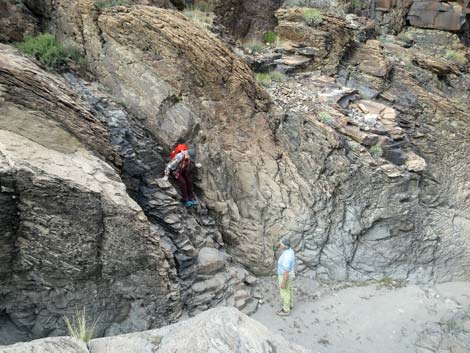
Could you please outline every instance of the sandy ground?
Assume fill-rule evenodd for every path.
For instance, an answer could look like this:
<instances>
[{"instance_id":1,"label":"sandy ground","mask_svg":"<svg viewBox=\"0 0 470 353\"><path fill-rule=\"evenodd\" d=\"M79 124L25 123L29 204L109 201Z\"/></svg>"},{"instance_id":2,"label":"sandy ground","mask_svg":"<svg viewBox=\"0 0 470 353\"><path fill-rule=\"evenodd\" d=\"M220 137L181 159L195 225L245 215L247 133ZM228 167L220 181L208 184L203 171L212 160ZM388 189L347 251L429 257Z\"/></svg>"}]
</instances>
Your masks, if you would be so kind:
<instances>
[{"instance_id":1,"label":"sandy ground","mask_svg":"<svg viewBox=\"0 0 470 353\"><path fill-rule=\"evenodd\" d=\"M348 287L344 284L335 288L318 286L311 278L297 278L295 306L289 317L279 317L275 313L280 307L275 278L262 278L258 291L264 302L252 317L262 323L274 332L278 332L286 338L309 349L315 353L416 353L416 338L427 322L439 322L443 316L451 314L470 304L470 282L454 282L430 286L409 285L405 286L378 284Z\"/></svg>"}]
</instances>

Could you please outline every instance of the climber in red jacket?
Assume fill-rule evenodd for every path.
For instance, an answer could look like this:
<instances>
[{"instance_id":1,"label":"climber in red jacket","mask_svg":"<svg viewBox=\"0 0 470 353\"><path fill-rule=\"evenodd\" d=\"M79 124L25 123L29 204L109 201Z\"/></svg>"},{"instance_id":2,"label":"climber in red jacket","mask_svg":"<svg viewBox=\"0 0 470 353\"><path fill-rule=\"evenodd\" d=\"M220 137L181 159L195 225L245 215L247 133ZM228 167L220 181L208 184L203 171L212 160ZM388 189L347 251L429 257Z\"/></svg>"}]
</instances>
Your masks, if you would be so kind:
<instances>
[{"instance_id":1,"label":"climber in red jacket","mask_svg":"<svg viewBox=\"0 0 470 353\"><path fill-rule=\"evenodd\" d=\"M170 161L165 169L163 180L167 180L170 173L174 176L177 181L179 185L183 202L186 206L190 206L197 205L198 202L194 195L193 190L192 181L189 173L190 159L188 146L185 144L178 144L175 148L170 155Z\"/></svg>"}]
</instances>

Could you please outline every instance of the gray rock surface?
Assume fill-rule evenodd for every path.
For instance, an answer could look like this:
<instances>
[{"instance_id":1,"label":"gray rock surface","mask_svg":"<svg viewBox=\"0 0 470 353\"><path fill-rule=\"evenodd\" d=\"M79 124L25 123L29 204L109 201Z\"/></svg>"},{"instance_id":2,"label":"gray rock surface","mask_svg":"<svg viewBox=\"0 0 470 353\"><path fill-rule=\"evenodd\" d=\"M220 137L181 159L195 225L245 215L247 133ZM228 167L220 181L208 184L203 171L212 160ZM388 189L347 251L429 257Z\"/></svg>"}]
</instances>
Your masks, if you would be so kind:
<instances>
[{"instance_id":1,"label":"gray rock surface","mask_svg":"<svg viewBox=\"0 0 470 353\"><path fill-rule=\"evenodd\" d=\"M80 45L97 82L89 84L69 74L66 82L36 66L5 46L0 46L1 152L1 247L0 273L2 297L0 322L12 332L38 337L62 332L59 322L63 314L83 305L105 316L97 334L141 330L177 319L183 306L192 314L220 304L234 305L251 313L259 303L251 297L252 276L240 264L256 274L271 273L276 256L275 245L282 236L290 237L297 253L299 271L310 269L323 279L362 280L386 276L418 282L469 279L468 210L469 145L468 140L468 49L451 33L408 28L410 40L388 36L366 41L373 27L366 18L326 15L318 29L305 26L301 11L290 9L279 18L293 42L298 54L313 58L338 77L320 78L309 72L274 87L271 98L256 81L252 70L212 34L194 25L179 12L144 6L98 9L93 0L37 2L35 11L62 38ZM201 208L187 210L181 207L175 187L159 179L173 143L183 140L195 147L201 168L192 171ZM222 263L216 255L207 270L197 273L197 263L202 247L230 254ZM321 47L321 56L308 48Z\"/></svg>"},{"instance_id":2,"label":"gray rock surface","mask_svg":"<svg viewBox=\"0 0 470 353\"><path fill-rule=\"evenodd\" d=\"M233 308L226 307L209 310L189 320L180 321L176 324L156 330L107 338L95 339L89 343L90 353L105 353L109 352L132 353L143 352L166 353L230 353L234 352L247 353L267 353L271 352L296 353L307 353L306 349L285 340L279 335L274 335L264 326Z\"/></svg>"},{"instance_id":3,"label":"gray rock surface","mask_svg":"<svg viewBox=\"0 0 470 353\"><path fill-rule=\"evenodd\" d=\"M0 346L0 352L3 353L89 353L86 345L81 341L76 340L69 337L55 337L53 338L48 338L37 340L31 342L25 343L20 343L9 346Z\"/></svg>"},{"instance_id":4,"label":"gray rock surface","mask_svg":"<svg viewBox=\"0 0 470 353\"><path fill-rule=\"evenodd\" d=\"M169 265L167 258L172 256L161 249L159 235L152 228L140 206L130 197L116 170L93 152L98 151L120 165L120 159L108 140L108 132L61 79L44 71L30 61L22 58L11 48L0 46L0 87L2 104L0 110L0 202L3 207L0 226L1 270L0 305L2 329L1 343L13 343L19 337L35 338L66 333L62 315L70 315L75 309L84 307L95 317L101 316L96 333L102 336L113 323L113 332L140 330L174 321L180 313L181 307L175 267ZM139 319L135 319L135 310L139 310Z\"/></svg>"}]
</instances>

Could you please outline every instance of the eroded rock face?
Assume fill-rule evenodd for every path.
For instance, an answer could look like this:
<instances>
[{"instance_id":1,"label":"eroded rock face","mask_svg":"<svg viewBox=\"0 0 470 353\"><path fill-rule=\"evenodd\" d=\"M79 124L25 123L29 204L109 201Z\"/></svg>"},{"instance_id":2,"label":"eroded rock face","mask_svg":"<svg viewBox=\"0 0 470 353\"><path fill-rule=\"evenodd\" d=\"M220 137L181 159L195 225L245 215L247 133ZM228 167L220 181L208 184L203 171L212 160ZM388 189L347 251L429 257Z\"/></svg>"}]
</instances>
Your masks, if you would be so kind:
<instances>
[{"instance_id":1,"label":"eroded rock face","mask_svg":"<svg viewBox=\"0 0 470 353\"><path fill-rule=\"evenodd\" d=\"M12 343L19 337L35 338L66 333L62 315L71 315L75 309L84 307L96 317L101 315L96 334L137 330L172 322L180 313L179 288L174 267L169 265L167 259L170 255L162 250L159 236L151 227L139 205L127 195L126 189L115 169L97 156L98 152L112 161L120 160L108 139L108 134L103 126L66 86L64 81L53 75L47 73L6 46L0 46L0 82L2 103L0 111L0 199L6 213L2 212L0 228L0 242L2 250L0 281L2 322L7 329L2 334L2 343Z\"/></svg>"},{"instance_id":2,"label":"eroded rock face","mask_svg":"<svg viewBox=\"0 0 470 353\"><path fill-rule=\"evenodd\" d=\"M430 1L414 0L412 5L407 15L407 19L413 27L429 28L453 31L460 31L466 19L466 14L470 13L470 10L468 0L457 1L453 2L444 2L436 0Z\"/></svg>"},{"instance_id":3,"label":"eroded rock face","mask_svg":"<svg viewBox=\"0 0 470 353\"><path fill-rule=\"evenodd\" d=\"M354 15L350 15L346 17L341 17L323 13L321 23L314 25L308 25L304 19L304 8L293 7L295 8L279 9L275 15L278 20L278 24L275 30L279 34L283 41L291 42L305 50L310 49L311 62L303 68L306 69L319 69L323 72L330 74L334 73L342 57L368 38L373 30L373 23L364 18L359 18ZM286 51L292 50L288 42L283 46L287 46ZM298 56L305 57L305 52L299 51Z\"/></svg>"},{"instance_id":4,"label":"eroded rock face","mask_svg":"<svg viewBox=\"0 0 470 353\"><path fill-rule=\"evenodd\" d=\"M27 8L20 2L19 3L3 0L0 3L0 42L14 42L23 40L25 35L36 35L39 31L39 22Z\"/></svg>"},{"instance_id":5,"label":"eroded rock face","mask_svg":"<svg viewBox=\"0 0 470 353\"><path fill-rule=\"evenodd\" d=\"M275 11L281 6L283 0L265 0L259 1L241 0L231 0L229 1L219 1L216 8L217 21L226 27L233 36L240 39L251 40L258 40L262 39L265 33L272 30L276 25L276 19L274 16Z\"/></svg>"}]
</instances>

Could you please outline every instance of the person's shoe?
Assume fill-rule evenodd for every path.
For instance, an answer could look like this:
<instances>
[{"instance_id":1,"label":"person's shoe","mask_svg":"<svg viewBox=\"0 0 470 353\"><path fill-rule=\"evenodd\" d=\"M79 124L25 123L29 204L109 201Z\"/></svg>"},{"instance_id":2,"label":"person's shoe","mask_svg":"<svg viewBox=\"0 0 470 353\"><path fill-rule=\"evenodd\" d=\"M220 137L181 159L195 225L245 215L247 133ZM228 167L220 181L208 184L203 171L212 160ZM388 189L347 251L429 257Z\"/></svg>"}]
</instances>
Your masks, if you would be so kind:
<instances>
[{"instance_id":1,"label":"person's shoe","mask_svg":"<svg viewBox=\"0 0 470 353\"><path fill-rule=\"evenodd\" d=\"M198 205L199 203L197 199L194 199L192 200L189 201L193 204L191 205Z\"/></svg>"},{"instance_id":2,"label":"person's shoe","mask_svg":"<svg viewBox=\"0 0 470 353\"><path fill-rule=\"evenodd\" d=\"M277 312L276 313L277 315L282 316L289 316L290 314L290 312L287 312L282 309Z\"/></svg>"},{"instance_id":3,"label":"person's shoe","mask_svg":"<svg viewBox=\"0 0 470 353\"><path fill-rule=\"evenodd\" d=\"M193 205L192 201L185 201L184 204L186 207L189 207Z\"/></svg>"}]
</instances>

